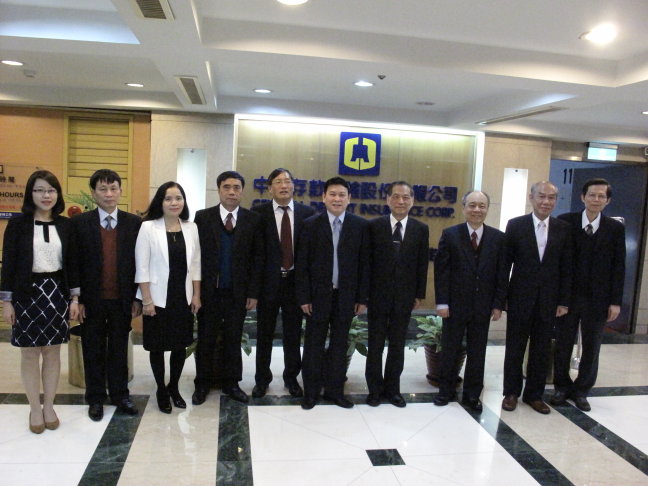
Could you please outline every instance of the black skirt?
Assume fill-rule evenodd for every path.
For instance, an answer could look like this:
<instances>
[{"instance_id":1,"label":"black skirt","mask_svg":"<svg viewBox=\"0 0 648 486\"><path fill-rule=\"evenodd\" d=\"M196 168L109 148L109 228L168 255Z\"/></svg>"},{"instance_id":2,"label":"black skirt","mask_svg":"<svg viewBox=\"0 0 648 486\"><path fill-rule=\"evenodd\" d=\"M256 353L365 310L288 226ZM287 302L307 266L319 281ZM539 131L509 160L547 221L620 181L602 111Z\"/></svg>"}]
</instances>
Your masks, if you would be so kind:
<instances>
[{"instance_id":1,"label":"black skirt","mask_svg":"<svg viewBox=\"0 0 648 486\"><path fill-rule=\"evenodd\" d=\"M185 282L187 274L186 248L181 230L180 232L167 232L167 241L169 252L169 278L167 286L167 299L165 308L155 307L156 316L143 316L143 348L148 351L170 351L184 349L193 342L193 316L186 299Z\"/></svg>"},{"instance_id":2,"label":"black skirt","mask_svg":"<svg viewBox=\"0 0 648 486\"><path fill-rule=\"evenodd\" d=\"M21 299L15 299L13 303L16 317L16 321L12 329L11 344L18 347L36 347L62 344L67 342L69 338L68 309L68 300L61 290L61 277L60 272L50 273L33 274L32 295Z\"/></svg>"}]
</instances>

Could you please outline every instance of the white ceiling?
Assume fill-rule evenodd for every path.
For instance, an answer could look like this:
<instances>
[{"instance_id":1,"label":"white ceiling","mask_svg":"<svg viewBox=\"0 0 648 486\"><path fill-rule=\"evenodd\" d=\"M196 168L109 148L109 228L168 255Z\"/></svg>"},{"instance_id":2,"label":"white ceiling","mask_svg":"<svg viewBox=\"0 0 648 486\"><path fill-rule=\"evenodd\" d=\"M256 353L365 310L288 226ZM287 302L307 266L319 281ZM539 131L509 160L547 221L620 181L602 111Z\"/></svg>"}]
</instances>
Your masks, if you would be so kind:
<instances>
[{"instance_id":1,"label":"white ceiling","mask_svg":"<svg viewBox=\"0 0 648 486\"><path fill-rule=\"evenodd\" d=\"M363 120L429 124L462 129L510 132L581 141L596 140L648 145L648 88L648 0L313 0L300 7L286 7L273 0L169 0L176 20L146 20L139 16L132 0L0 0L0 58L23 60L23 68L0 65L0 103L13 104L230 113L254 113L318 116ZM598 47L577 37L601 22L612 22L619 28L618 40L606 47ZM189 104L175 80L175 75L196 76L207 101L203 107ZM475 122L544 106L561 107L561 111L480 127ZM375 82L375 87L362 89L352 85L359 78ZM251 91L259 86L274 90L270 95L258 95ZM142 82L145 89L126 88L125 82ZM420 106L416 102L433 102L433 106Z\"/></svg>"}]
</instances>

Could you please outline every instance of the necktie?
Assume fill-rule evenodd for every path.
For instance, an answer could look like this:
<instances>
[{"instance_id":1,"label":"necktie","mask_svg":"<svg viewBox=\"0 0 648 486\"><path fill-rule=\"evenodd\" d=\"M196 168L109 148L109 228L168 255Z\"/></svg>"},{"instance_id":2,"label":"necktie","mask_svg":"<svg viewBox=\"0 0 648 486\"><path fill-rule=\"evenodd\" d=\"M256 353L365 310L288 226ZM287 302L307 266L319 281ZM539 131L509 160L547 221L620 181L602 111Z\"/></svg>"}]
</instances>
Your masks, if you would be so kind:
<instances>
[{"instance_id":1,"label":"necktie","mask_svg":"<svg viewBox=\"0 0 648 486\"><path fill-rule=\"evenodd\" d=\"M234 228L233 223L233 217L232 213L228 213L225 222L225 229L230 232L233 231Z\"/></svg>"},{"instance_id":2,"label":"necktie","mask_svg":"<svg viewBox=\"0 0 648 486\"><path fill-rule=\"evenodd\" d=\"M392 235L392 239L393 245L396 251L399 251L401 243L402 243L402 235L401 231L402 225L400 221L398 221L395 226L395 227L394 231Z\"/></svg>"},{"instance_id":3,"label":"necktie","mask_svg":"<svg viewBox=\"0 0 648 486\"><path fill-rule=\"evenodd\" d=\"M588 236L592 236L593 234L593 228L591 224L587 224L585 228L585 232Z\"/></svg>"},{"instance_id":4,"label":"necktie","mask_svg":"<svg viewBox=\"0 0 648 486\"><path fill-rule=\"evenodd\" d=\"M282 254L282 268L285 270L290 270L293 265L293 254L292 239L290 219L288 213L289 206L281 206L279 207L284 210L281 223L281 231L280 238Z\"/></svg>"},{"instance_id":5,"label":"necktie","mask_svg":"<svg viewBox=\"0 0 648 486\"><path fill-rule=\"evenodd\" d=\"M105 219L106 224L105 229L109 231L113 229L112 222L113 218L111 215L107 215Z\"/></svg>"},{"instance_id":6,"label":"necktie","mask_svg":"<svg viewBox=\"0 0 648 486\"><path fill-rule=\"evenodd\" d=\"M474 250L477 251L478 247L477 234L474 230L471 235L471 243Z\"/></svg>"},{"instance_id":7,"label":"necktie","mask_svg":"<svg viewBox=\"0 0 648 486\"><path fill-rule=\"evenodd\" d=\"M340 228L341 224L340 219L336 217L333 222L332 234L333 244L333 266L332 283L334 288L338 288L338 274L339 276L338 267L338 256L337 251L340 234Z\"/></svg>"},{"instance_id":8,"label":"necktie","mask_svg":"<svg viewBox=\"0 0 648 486\"><path fill-rule=\"evenodd\" d=\"M47 244L48 243L50 242L49 231L49 226L54 223L52 222L35 221L36 226L42 226L43 228L43 234L44 240Z\"/></svg>"},{"instance_id":9,"label":"necktie","mask_svg":"<svg viewBox=\"0 0 648 486\"><path fill-rule=\"evenodd\" d=\"M546 245L547 240L546 225L544 221L538 223L536 230L536 238L537 242L540 261L542 261Z\"/></svg>"}]
</instances>

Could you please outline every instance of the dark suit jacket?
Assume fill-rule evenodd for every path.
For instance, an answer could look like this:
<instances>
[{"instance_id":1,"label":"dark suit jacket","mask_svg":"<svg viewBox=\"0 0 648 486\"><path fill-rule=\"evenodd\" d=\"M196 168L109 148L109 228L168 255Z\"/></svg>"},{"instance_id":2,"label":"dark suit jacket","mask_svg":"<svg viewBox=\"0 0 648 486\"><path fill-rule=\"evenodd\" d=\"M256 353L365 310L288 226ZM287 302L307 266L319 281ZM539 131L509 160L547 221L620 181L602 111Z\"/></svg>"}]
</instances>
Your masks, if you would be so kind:
<instances>
[{"instance_id":1,"label":"dark suit jacket","mask_svg":"<svg viewBox=\"0 0 648 486\"><path fill-rule=\"evenodd\" d=\"M277 299L277 293L280 286L281 275L282 255L280 238L277 229L275 214L272 201L250 208L260 215L264 249L263 256L262 290L260 298L266 301L273 301ZM303 221L307 218L315 214L315 209L300 203L294 202L294 223L292 239L294 250L293 254L296 255L299 238L303 225Z\"/></svg>"},{"instance_id":2,"label":"dark suit jacket","mask_svg":"<svg viewBox=\"0 0 648 486\"><path fill-rule=\"evenodd\" d=\"M33 240L34 234L34 216L19 214L9 220L4 234L3 249L3 260L0 290L13 292L14 298L25 299L32 295ZM63 266L63 295L68 296L70 288L78 287L77 263L74 258L74 243L71 239L70 219L58 215L53 220L62 245Z\"/></svg>"},{"instance_id":3,"label":"dark suit jacket","mask_svg":"<svg viewBox=\"0 0 648 486\"><path fill-rule=\"evenodd\" d=\"M238 303L244 305L247 298L259 299L260 281L262 265L262 237L260 233L260 216L255 212L239 207L234 234L232 253L232 289L234 297ZM198 227L201 250L201 300L207 304L215 302L217 289L220 264L219 265L221 233L225 230L220 215L220 205L198 211L194 220Z\"/></svg>"},{"instance_id":4,"label":"dark suit jacket","mask_svg":"<svg viewBox=\"0 0 648 486\"><path fill-rule=\"evenodd\" d=\"M313 308L312 319L316 321L327 321L331 313L332 291L333 249L332 232L327 211L306 219L300 238L296 264L296 278L297 300L300 305L311 304ZM346 212L338 244L338 256L339 292L337 320L347 320L353 318L355 303L368 304L368 242L365 219Z\"/></svg>"},{"instance_id":5,"label":"dark suit jacket","mask_svg":"<svg viewBox=\"0 0 648 486\"><path fill-rule=\"evenodd\" d=\"M101 305L101 280L103 261L100 222L98 208L76 216L71 219L78 251L76 256L81 290L80 302L91 308ZM118 209L117 220L117 261L119 265L118 280L119 298L122 303L124 312L130 314L137 287L135 283L135 245L141 222L140 217Z\"/></svg>"},{"instance_id":6,"label":"dark suit jacket","mask_svg":"<svg viewBox=\"0 0 648 486\"><path fill-rule=\"evenodd\" d=\"M434 263L436 304L449 305L451 318L473 318L488 319L493 309L504 310L508 277L506 268L505 241L504 233L485 224L480 244L479 259L475 256L466 222L445 229L442 233Z\"/></svg>"},{"instance_id":7,"label":"dark suit jacket","mask_svg":"<svg viewBox=\"0 0 648 486\"><path fill-rule=\"evenodd\" d=\"M427 225L408 216L404 239L397 254L392 241L392 233L390 216L386 215L369 221L368 226L370 249L370 290L369 313L389 313L393 308L397 313L410 314L416 298L424 300L426 293L427 277L429 262L429 230Z\"/></svg>"},{"instance_id":8,"label":"dark suit jacket","mask_svg":"<svg viewBox=\"0 0 648 486\"><path fill-rule=\"evenodd\" d=\"M528 214L509 220L506 230L506 269L513 267L508 289L508 309L510 318L528 319L533 309L533 304L537 302L542 313L540 317L547 321L555 317L556 307L560 305L569 307L571 299L571 275L572 271L571 228L566 222L553 217L549 219L548 238L542 262L539 258L532 215Z\"/></svg>"},{"instance_id":9,"label":"dark suit jacket","mask_svg":"<svg viewBox=\"0 0 648 486\"><path fill-rule=\"evenodd\" d=\"M618 221L601 214L600 226L596 233L596 241L594 251L595 258L592 274L594 278L592 288L593 296L592 300L606 309L611 305L622 305L625 270L626 247L625 242L625 226ZM572 241L575 242L582 230L582 211L560 215L559 219L565 221L571 225L572 235ZM572 295L577 295L581 282L573 280ZM576 270L578 255L574 244L573 264L575 269L572 275L576 275Z\"/></svg>"}]
</instances>

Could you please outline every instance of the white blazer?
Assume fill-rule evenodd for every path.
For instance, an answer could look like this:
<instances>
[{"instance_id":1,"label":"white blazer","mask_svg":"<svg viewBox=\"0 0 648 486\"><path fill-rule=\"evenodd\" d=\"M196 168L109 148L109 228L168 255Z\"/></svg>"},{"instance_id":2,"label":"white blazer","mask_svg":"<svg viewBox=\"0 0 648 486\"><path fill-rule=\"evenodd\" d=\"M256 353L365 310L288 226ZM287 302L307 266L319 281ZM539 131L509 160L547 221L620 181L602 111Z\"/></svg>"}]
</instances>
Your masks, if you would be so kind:
<instances>
[{"instance_id":1,"label":"white blazer","mask_svg":"<svg viewBox=\"0 0 648 486\"><path fill-rule=\"evenodd\" d=\"M169 274L169 263L168 244L164 219L160 218L156 220L143 222L138 235L135 251L136 268L135 283L149 282L152 298L155 306L162 308L166 307L167 289ZM187 303L190 304L193 294L193 281L201 281L201 254L197 226L193 222L181 221L181 228L185 242L188 273L186 277L185 284ZM141 289L137 289L137 298L142 299Z\"/></svg>"}]
</instances>

